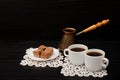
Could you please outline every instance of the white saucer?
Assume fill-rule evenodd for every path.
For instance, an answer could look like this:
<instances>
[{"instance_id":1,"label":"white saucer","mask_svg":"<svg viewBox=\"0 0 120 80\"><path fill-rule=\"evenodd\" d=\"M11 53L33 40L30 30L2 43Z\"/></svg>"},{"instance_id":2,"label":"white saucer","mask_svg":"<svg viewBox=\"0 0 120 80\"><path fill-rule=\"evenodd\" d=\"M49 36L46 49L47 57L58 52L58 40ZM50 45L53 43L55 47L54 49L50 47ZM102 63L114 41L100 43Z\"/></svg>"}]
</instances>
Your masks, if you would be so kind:
<instances>
[{"instance_id":1,"label":"white saucer","mask_svg":"<svg viewBox=\"0 0 120 80\"><path fill-rule=\"evenodd\" d=\"M49 60L54 59L59 55L59 50L54 48L53 49L53 54L49 57L51 58L46 59L40 58L34 56L33 51L37 49L38 48L31 48L27 51L26 52L29 58L31 58L33 60L41 61L45 61Z\"/></svg>"}]
</instances>

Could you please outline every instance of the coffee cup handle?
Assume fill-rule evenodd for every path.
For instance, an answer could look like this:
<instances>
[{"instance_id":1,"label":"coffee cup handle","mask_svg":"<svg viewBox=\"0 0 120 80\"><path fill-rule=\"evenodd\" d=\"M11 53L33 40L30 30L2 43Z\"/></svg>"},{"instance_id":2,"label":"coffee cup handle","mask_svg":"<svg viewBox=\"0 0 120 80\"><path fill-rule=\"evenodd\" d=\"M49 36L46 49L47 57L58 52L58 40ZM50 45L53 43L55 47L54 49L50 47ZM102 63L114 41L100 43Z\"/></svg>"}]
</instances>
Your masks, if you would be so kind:
<instances>
[{"instance_id":1,"label":"coffee cup handle","mask_svg":"<svg viewBox=\"0 0 120 80\"><path fill-rule=\"evenodd\" d=\"M69 49L64 49L64 56L66 56L67 58L68 54L66 54L66 51L69 51Z\"/></svg>"},{"instance_id":2,"label":"coffee cup handle","mask_svg":"<svg viewBox=\"0 0 120 80\"><path fill-rule=\"evenodd\" d=\"M103 58L103 66L102 64L103 69L107 69L106 68L109 64L109 60L107 58Z\"/></svg>"}]
</instances>

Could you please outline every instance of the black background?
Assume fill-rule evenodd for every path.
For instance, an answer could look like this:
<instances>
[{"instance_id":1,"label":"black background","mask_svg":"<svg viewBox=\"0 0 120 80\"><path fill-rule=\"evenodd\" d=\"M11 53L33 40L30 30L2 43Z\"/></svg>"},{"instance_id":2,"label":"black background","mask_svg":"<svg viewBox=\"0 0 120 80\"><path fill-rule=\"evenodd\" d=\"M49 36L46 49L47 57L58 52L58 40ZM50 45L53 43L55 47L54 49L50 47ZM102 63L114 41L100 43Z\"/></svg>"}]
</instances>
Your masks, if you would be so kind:
<instances>
[{"instance_id":1,"label":"black background","mask_svg":"<svg viewBox=\"0 0 120 80\"><path fill-rule=\"evenodd\" d=\"M73 27L77 29L77 33L78 32L92 25L105 19L110 19L110 23L100 28L85 34L78 37L78 39L92 39L97 40L95 39L102 40L118 40L119 29L120 24L119 23L120 14L119 10L120 8L120 1L118 0L119 1L112 0L114 1L100 0L99 1L93 0L1 0L0 3L0 39L6 40L42 40L60 40L61 37L63 32L62 31L63 28L66 27Z\"/></svg>"},{"instance_id":2,"label":"black background","mask_svg":"<svg viewBox=\"0 0 120 80\"><path fill-rule=\"evenodd\" d=\"M115 78L119 78L120 58L119 50L120 42L119 36L120 32L120 21L119 23L120 15L120 1L118 0L111 0L113 1L105 0L53 0L0 0L0 80L30 80L34 79L35 80L43 80L41 79L48 80L114 80ZM25 54L25 50L28 48L33 47L37 47L41 44L43 44L57 48L59 43L59 41L62 37L63 34L62 29L66 27L74 27L77 31L78 32L92 25L105 19L109 19L110 23L100 28L84 34L77 36L78 43L82 43L87 45L90 48L98 48L102 49L106 52L106 56L110 61L110 63L107 69L108 71L108 76L102 78L98 78L88 77L87 78L74 76L75 77L66 77L60 74L61 67L57 68L52 68L48 67L44 68L37 68L33 66L32 67L26 66L22 66L19 64Z\"/></svg>"}]
</instances>

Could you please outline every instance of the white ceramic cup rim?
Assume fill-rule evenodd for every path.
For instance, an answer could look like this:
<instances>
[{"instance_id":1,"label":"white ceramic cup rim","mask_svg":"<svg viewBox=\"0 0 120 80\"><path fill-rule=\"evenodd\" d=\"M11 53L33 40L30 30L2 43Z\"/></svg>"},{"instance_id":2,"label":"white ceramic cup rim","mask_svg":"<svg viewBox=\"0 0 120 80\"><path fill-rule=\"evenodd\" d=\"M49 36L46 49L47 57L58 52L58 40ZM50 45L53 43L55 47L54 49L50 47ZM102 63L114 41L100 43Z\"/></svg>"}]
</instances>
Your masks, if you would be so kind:
<instances>
[{"instance_id":1,"label":"white ceramic cup rim","mask_svg":"<svg viewBox=\"0 0 120 80\"><path fill-rule=\"evenodd\" d=\"M72 52L83 52L88 50L88 47L86 45L82 44L74 44L70 45L67 49L68 49ZM86 50L80 51L74 51L70 50L73 48L82 48Z\"/></svg>"},{"instance_id":2,"label":"white ceramic cup rim","mask_svg":"<svg viewBox=\"0 0 120 80\"><path fill-rule=\"evenodd\" d=\"M100 49L95 48L93 49L89 49L87 50L85 55L92 58L97 58L105 56L105 51L104 51ZM87 54L90 52L97 52L101 54L103 55L97 56L91 56Z\"/></svg>"}]
</instances>

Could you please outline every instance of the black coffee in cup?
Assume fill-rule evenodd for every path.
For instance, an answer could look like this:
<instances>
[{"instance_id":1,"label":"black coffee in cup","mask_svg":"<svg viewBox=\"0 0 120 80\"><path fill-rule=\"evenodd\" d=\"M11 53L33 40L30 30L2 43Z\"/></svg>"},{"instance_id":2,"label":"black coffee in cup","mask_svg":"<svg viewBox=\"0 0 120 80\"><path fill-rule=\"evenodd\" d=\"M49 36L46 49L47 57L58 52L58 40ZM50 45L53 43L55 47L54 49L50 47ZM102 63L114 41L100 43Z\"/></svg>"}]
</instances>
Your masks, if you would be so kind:
<instances>
[{"instance_id":1,"label":"black coffee in cup","mask_svg":"<svg viewBox=\"0 0 120 80\"><path fill-rule=\"evenodd\" d=\"M96 56L101 56L102 54L98 52L90 52L88 53L87 54L87 55L92 56L96 57L94 56L98 57Z\"/></svg>"},{"instance_id":2,"label":"black coffee in cup","mask_svg":"<svg viewBox=\"0 0 120 80\"><path fill-rule=\"evenodd\" d=\"M80 52L81 51L85 51L85 49L83 48L75 47L77 48L72 48L71 51Z\"/></svg>"}]
</instances>

